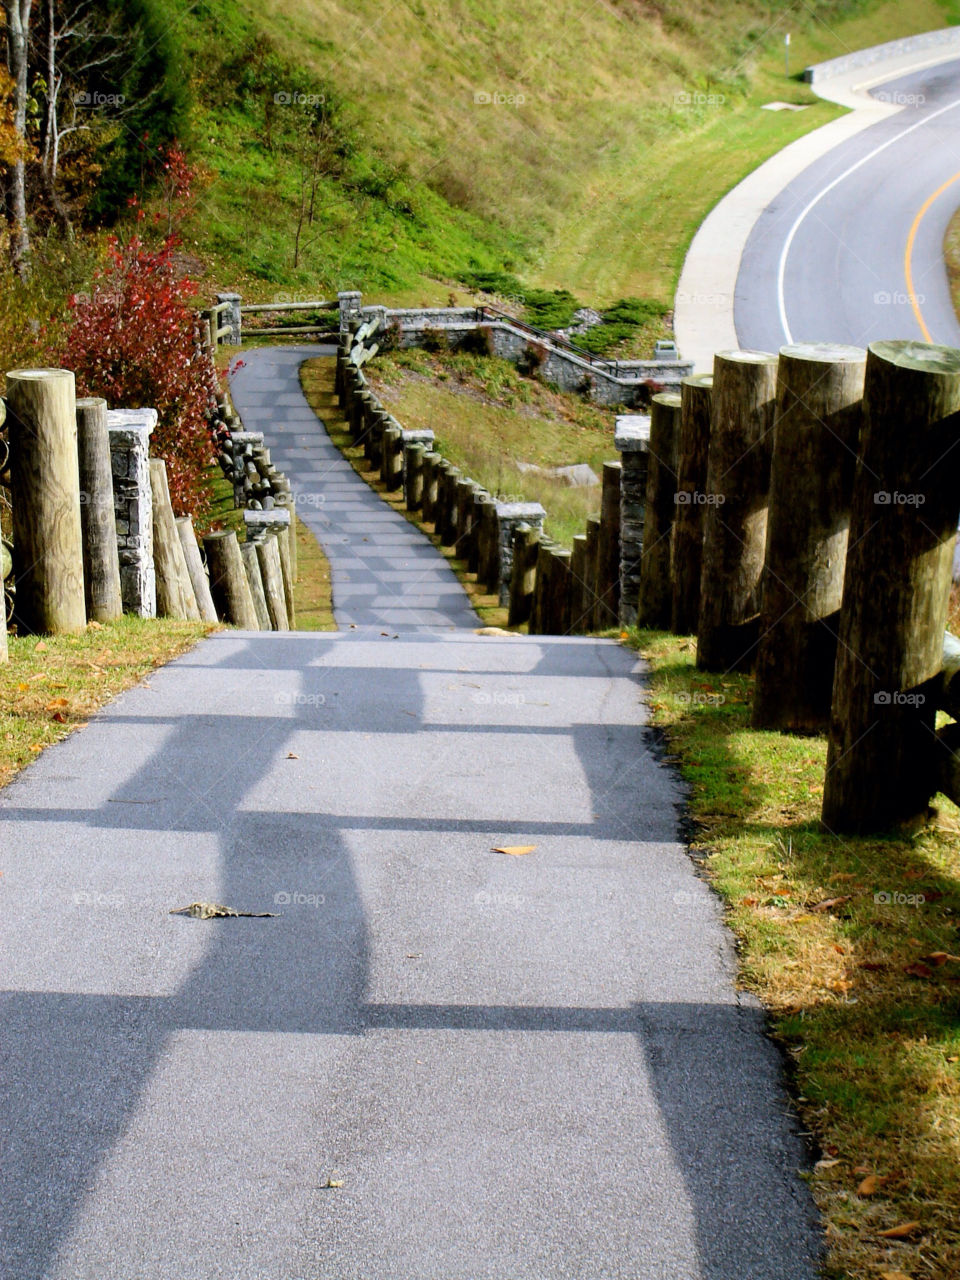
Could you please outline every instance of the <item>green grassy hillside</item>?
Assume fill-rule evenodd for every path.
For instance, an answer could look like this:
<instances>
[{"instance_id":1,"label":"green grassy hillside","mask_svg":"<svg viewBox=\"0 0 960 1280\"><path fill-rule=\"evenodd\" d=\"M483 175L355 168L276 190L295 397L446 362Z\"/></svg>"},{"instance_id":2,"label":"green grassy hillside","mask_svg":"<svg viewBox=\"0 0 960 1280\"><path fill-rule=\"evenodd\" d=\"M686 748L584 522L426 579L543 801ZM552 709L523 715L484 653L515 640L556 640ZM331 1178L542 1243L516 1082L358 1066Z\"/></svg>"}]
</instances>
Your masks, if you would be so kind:
<instances>
[{"instance_id":1,"label":"green grassy hillside","mask_svg":"<svg viewBox=\"0 0 960 1280\"><path fill-rule=\"evenodd\" d=\"M783 34L791 32L791 73L808 62L957 19L956 0L790 4L743 0L606 0L590 5L552 0L404 0L388 6L369 0L226 0L199 4L170 0L171 17L193 61L197 102L193 146L210 173L191 236L220 283L236 283L250 296L350 286L395 302L444 301L477 270L510 269L528 285L567 288L587 302L603 304L631 294L670 300L685 248L696 226L717 198L769 153L835 114L784 68ZM295 268L293 246L302 193L305 211L300 262ZM809 106L802 112L760 110L774 98Z\"/></svg>"}]
</instances>

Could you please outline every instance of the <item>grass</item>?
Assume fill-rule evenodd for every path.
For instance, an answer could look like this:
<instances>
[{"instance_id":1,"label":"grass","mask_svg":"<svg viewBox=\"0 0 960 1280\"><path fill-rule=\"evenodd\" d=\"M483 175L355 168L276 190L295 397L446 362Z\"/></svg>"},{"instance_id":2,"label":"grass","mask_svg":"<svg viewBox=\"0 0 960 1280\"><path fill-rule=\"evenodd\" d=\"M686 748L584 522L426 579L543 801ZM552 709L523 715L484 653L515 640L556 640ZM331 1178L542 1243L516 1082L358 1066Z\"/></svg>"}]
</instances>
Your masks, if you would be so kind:
<instances>
[{"instance_id":1,"label":"grass","mask_svg":"<svg viewBox=\"0 0 960 1280\"><path fill-rule=\"evenodd\" d=\"M826 740L750 730L751 676L712 676L696 670L694 639L640 631L631 638L650 663L653 716L689 787L690 813L696 827L691 850L703 874L726 900L728 921L739 939L740 981L766 1004L774 1035L786 1052L804 1128L814 1135L821 1152L809 1181L826 1223L830 1276L867 1280L886 1274L946 1278L960 1273L960 811L944 797L937 797L938 821L909 836L841 839L819 831L819 814L826 755ZM876 900L876 894L903 894L902 906ZM904 1227L902 1239L880 1233Z\"/></svg>"},{"instance_id":2,"label":"grass","mask_svg":"<svg viewBox=\"0 0 960 1280\"><path fill-rule=\"evenodd\" d=\"M432 428L436 433L436 448L467 475L504 500L541 502L547 512L545 531L558 542L569 547L574 534L583 533L588 516L599 514L601 486L570 488L538 473L519 471L517 461L544 467L587 463L600 478L604 462L617 458L613 443L615 411L602 408L575 395L558 393L533 378L521 376L510 362L498 358L412 349L384 355L366 366L366 375L387 409L407 428Z\"/></svg>"},{"instance_id":3,"label":"grass","mask_svg":"<svg viewBox=\"0 0 960 1280\"><path fill-rule=\"evenodd\" d=\"M945 261L954 309L960 318L960 208L958 208L951 219L945 235L943 248Z\"/></svg>"},{"instance_id":4,"label":"grass","mask_svg":"<svg viewBox=\"0 0 960 1280\"><path fill-rule=\"evenodd\" d=\"M464 0L427 6L412 0L388 8L369 0L223 0L215 7L170 0L171 16L197 69L196 148L211 177L188 233L218 281L258 300L284 295L313 296L347 286L396 304L445 301L476 271L515 271L527 285L567 289L595 306L636 295L670 305L684 251L697 225L719 197L770 153L839 113L795 78L803 64L957 19L953 0L822 0L810 5L770 4L755 0L680 5L627 0L560 11L549 1ZM314 212L300 264L293 267L293 240L310 111L318 108L274 103L276 93L322 98L323 131ZM773 98L807 106L803 113L762 111ZM783 33L791 33L791 76L783 68ZM509 101L477 102L476 94L503 95Z\"/></svg>"},{"instance_id":5,"label":"grass","mask_svg":"<svg viewBox=\"0 0 960 1280\"><path fill-rule=\"evenodd\" d=\"M0 667L0 786L5 784L47 746L84 727L88 718L108 700L191 647L200 638L214 629L210 624L125 617L114 624L89 624L85 631L76 635L9 637L10 661Z\"/></svg>"},{"instance_id":6,"label":"grass","mask_svg":"<svg viewBox=\"0 0 960 1280\"><path fill-rule=\"evenodd\" d=\"M355 470L385 502L419 528L428 537L462 582L472 605L484 625L506 626L507 609L500 607L498 597L479 588L465 561L456 556L454 548L442 547L433 526L420 521L414 513L407 512L401 494L388 492L377 474L368 468L361 449L354 444L334 394L335 358L319 357L307 361L300 367L300 378L305 396L325 427L331 440L349 461Z\"/></svg>"}]
</instances>

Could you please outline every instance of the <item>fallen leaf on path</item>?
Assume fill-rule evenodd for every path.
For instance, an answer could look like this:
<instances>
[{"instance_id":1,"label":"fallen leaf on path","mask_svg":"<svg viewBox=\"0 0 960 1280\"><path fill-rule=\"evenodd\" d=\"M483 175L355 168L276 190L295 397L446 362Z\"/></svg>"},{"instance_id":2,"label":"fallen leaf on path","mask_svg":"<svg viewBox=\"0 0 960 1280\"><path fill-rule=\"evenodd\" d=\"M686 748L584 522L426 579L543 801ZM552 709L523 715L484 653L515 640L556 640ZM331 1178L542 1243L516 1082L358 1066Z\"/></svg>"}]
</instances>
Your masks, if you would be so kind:
<instances>
[{"instance_id":1,"label":"fallen leaf on path","mask_svg":"<svg viewBox=\"0 0 960 1280\"><path fill-rule=\"evenodd\" d=\"M194 902L185 907L170 910L169 914L181 914L200 919L206 919L232 917L237 918L241 917L258 918L273 917L277 913L261 912L250 912L236 911L221 904L206 902Z\"/></svg>"},{"instance_id":2,"label":"fallen leaf on path","mask_svg":"<svg viewBox=\"0 0 960 1280\"><path fill-rule=\"evenodd\" d=\"M516 846L509 846L493 847L493 851L504 854L515 856L521 856L530 853L536 849L537 845L520 845Z\"/></svg>"},{"instance_id":3,"label":"fallen leaf on path","mask_svg":"<svg viewBox=\"0 0 960 1280\"><path fill-rule=\"evenodd\" d=\"M292 752L288 752L286 758L289 759L298 759L300 758L298 754Z\"/></svg>"},{"instance_id":4,"label":"fallen leaf on path","mask_svg":"<svg viewBox=\"0 0 960 1280\"><path fill-rule=\"evenodd\" d=\"M840 1163L839 1159L834 1158L830 1159L822 1159L816 1162L815 1169L820 1170L832 1168Z\"/></svg>"},{"instance_id":5,"label":"fallen leaf on path","mask_svg":"<svg viewBox=\"0 0 960 1280\"><path fill-rule=\"evenodd\" d=\"M58 711L51 717L54 722L61 724L67 723L67 717L62 714L64 713Z\"/></svg>"},{"instance_id":6,"label":"fallen leaf on path","mask_svg":"<svg viewBox=\"0 0 960 1280\"><path fill-rule=\"evenodd\" d=\"M904 967L903 972L911 976L924 979L928 979L934 977L933 970L926 965L918 962Z\"/></svg>"},{"instance_id":7,"label":"fallen leaf on path","mask_svg":"<svg viewBox=\"0 0 960 1280\"><path fill-rule=\"evenodd\" d=\"M874 1174L869 1174L860 1184L857 1189L858 1196L869 1196L874 1194L888 1181L888 1177Z\"/></svg>"},{"instance_id":8,"label":"fallen leaf on path","mask_svg":"<svg viewBox=\"0 0 960 1280\"><path fill-rule=\"evenodd\" d=\"M823 912L851 901L851 895L847 895L825 899L807 908L812 912Z\"/></svg>"},{"instance_id":9,"label":"fallen leaf on path","mask_svg":"<svg viewBox=\"0 0 960 1280\"><path fill-rule=\"evenodd\" d=\"M59 709L68 707L69 705L68 699L61 697L53 699L47 704L45 710L52 711Z\"/></svg>"},{"instance_id":10,"label":"fallen leaf on path","mask_svg":"<svg viewBox=\"0 0 960 1280\"><path fill-rule=\"evenodd\" d=\"M949 961L960 962L960 957L943 951L937 951L920 958L933 966L941 966Z\"/></svg>"},{"instance_id":11,"label":"fallen leaf on path","mask_svg":"<svg viewBox=\"0 0 960 1280\"><path fill-rule=\"evenodd\" d=\"M881 1238L896 1239L904 1238L922 1229L921 1223L917 1221L910 1221L877 1233Z\"/></svg>"},{"instance_id":12,"label":"fallen leaf on path","mask_svg":"<svg viewBox=\"0 0 960 1280\"><path fill-rule=\"evenodd\" d=\"M344 1180L335 1173L333 1176L328 1177L325 1187L329 1189L338 1189L344 1187Z\"/></svg>"}]
</instances>

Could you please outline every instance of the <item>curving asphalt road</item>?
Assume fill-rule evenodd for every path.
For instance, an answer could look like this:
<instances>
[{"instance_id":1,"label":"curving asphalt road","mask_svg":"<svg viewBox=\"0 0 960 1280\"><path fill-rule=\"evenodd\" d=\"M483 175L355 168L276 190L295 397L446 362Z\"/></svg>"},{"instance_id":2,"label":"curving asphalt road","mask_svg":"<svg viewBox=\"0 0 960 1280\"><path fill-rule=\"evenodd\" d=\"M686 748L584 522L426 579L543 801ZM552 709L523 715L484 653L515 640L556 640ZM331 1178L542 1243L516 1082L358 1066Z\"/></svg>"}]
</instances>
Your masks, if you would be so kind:
<instances>
[{"instance_id":1,"label":"curving asphalt road","mask_svg":"<svg viewBox=\"0 0 960 1280\"><path fill-rule=\"evenodd\" d=\"M960 59L886 82L871 93L878 101L899 104L904 108L843 143L811 165L779 193L757 219L742 255L735 293L734 316L738 341L742 347L776 350L787 342L820 341L865 345L878 339L913 338L960 346L960 327L950 299L941 246L947 224L960 199ZM912 235L910 263L906 259Z\"/></svg>"}]
</instances>

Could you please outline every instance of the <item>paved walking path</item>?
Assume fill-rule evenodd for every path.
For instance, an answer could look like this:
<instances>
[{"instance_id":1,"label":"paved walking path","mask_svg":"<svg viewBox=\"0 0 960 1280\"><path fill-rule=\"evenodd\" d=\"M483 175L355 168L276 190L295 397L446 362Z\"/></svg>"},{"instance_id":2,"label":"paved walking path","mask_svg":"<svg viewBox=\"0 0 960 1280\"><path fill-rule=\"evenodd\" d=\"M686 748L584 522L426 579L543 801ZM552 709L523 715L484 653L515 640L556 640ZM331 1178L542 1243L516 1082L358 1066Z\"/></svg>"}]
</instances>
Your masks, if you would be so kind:
<instances>
[{"instance_id":1,"label":"paved walking path","mask_svg":"<svg viewBox=\"0 0 960 1280\"><path fill-rule=\"evenodd\" d=\"M247 354L231 381L231 395L247 430L264 431L276 466L290 477L295 487L296 512L322 542L331 565L335 617L340 626L439 630L480 625L457 578L426 537L390 507L365 483L359 483L352 467L330 440L300 388L298 369L304 359L320 354L335 355L335 348L312 346L270 348Z\"/></svg>"},{"instance_id":2,"label":"paved walking path","mask_svg":"<svg viewBox=\"0 0 960 1280\"><path fill-rule=\"evenodd\" d=\"M819 1230L798 1167L805 1161L757 1007L734 990L734 954L713 895L694 875L677 831L677 782L651 753L636 659L615 642L560 638L487 638L447 625L439 627L269 635L223 631L127 693L0 793L0 965L4 974L0 1078L5 1110L0 1186L0 1274L7 1280L813 1280ZM276 916L202 921L169 912L198 899ZM492 852L499 844L537 846L524 857Z\"/></svg>"}]
</instances>

